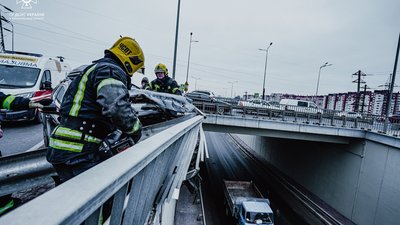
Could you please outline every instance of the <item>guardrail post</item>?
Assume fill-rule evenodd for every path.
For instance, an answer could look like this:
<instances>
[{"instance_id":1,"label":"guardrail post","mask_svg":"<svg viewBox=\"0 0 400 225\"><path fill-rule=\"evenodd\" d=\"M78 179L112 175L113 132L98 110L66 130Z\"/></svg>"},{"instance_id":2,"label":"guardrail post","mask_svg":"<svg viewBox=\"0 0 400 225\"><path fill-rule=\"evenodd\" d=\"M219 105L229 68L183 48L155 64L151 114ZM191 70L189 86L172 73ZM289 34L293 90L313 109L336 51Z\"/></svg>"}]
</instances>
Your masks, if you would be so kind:
<instances>
[{"instance_id":1,"label":"guardrail post","mask_svg":"<svg viewBox=\"0 0 400 225\"><path fill-rule=\"evenodd\" d=\"M330 122L331 126L334 126L334 118L335 116L333 112L332 114L331 121Z\"/></svg>"},{"instance_id":2,"label":"guardrail post","mask_svg":"<svg viewBox=\"0 0 400 225\"><path fill-rule=\"evenodd\" d=\"M356 117L354 123L354 127L357 128L358 128L358 117Z\"/></svg>"},{"instance_id":3,"label":"guardrail post","mask_svg":"<svg viewBox=\"0 0 400 225\"><path fill-rule=\"evenodd\" d=\"M346 125L346 118L347 117L343 116L342 121L342 127L345 127Z\"/></svg>"},{"instance_id":4,"label":"guardrail post","mask_svg":"<svg viewBox=\"0 0 400 225\"><path fill-rule=\"evenodd\" d=\"M323 124L322 123L323 118L323 114L321 113L319 113L319 125Z\"/></svg>"}]
</instances>

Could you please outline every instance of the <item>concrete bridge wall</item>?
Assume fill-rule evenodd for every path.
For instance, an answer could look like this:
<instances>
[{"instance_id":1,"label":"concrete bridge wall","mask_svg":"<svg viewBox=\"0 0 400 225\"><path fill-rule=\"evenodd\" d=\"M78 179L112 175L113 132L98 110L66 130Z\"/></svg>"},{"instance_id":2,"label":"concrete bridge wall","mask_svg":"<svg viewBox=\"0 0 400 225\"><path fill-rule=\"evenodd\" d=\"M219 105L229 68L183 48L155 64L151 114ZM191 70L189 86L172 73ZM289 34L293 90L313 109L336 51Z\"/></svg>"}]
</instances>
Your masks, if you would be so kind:
<instances>
[{"instance_id":1,"label":"concrete bridge wall","mask_svg":"<svg viewBox=\"0 0 400 225\"><path fill-rule=\"evenodd\" d=\"M314 141L298 140L279 138L248 135L238 135L242 140L278 169L309 190L344 215L356 223L364 225L386 225L400 224L400 153L397 144L397 140L393 140L389 137L382 141L374 141L367 139L357 138L351 139L348 144L328 143ZM386 143L396 143L391 145L383 144Z\"/></svg>"}]
</instances>

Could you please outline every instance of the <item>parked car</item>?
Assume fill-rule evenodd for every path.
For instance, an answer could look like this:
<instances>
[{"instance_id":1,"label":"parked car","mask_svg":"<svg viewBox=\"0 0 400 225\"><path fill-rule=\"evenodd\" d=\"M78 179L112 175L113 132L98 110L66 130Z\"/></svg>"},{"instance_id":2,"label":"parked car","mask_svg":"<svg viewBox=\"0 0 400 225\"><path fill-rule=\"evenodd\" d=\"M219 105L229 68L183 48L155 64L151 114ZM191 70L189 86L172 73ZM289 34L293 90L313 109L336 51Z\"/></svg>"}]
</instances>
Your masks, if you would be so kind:
<instances>
[{"instance_id":1,"label":"parked car","mask_svg":"<svg viewBox=\"0 0 400 225\"><path fill-rule=\"evenodd\" d=\"M344 111L340 111L342 112L338 112L334 115L342 117L355 118L361 118L363 117L361 113L356 112Z\"/></svg>"},{"instance_id":2,"label":"parked car","mask_svg":"<svg viewBox=\"0 0 400 225\"><path fill-rule=\"evenodd\" d=\"M185 97L189 98L193 101L200 101L213 102L216 100L215 95L212 91L204 90L197 90L190 92L185 95Z\"/></svg>"},{"instance_id":3,"label":"parked car","mask_svg":"<svg viewBox=\"0 0 400 225\"><path fill-rule=\"evenodd\" d=\"M280 110L280 107L276 106L265 100L259 99L250 99L252 100L244 101L239 101L238 104L239 106L250 107L267 108L269 109Z\"/></svg>"},{"instance_id":4,"label":"parked car","mask_svg":"<svg viewBox=\"0 0 400 225\"><path fill-rule=\"evenodd\" d=\"M193 91L186 94L185 97L191 100L193 104L194 105L199 109L205 113L209 113L214 114L212 113L225 114L231 114L231 104L228 103L224 101L217 99L212 91L202 90L195 90L197 91Z\"/></svg>"},{"instance_id":5,"label":"parked car","mask_svg":"<svg viewBox=\"0 0 400 225\"><path fill-rule=\"evenodd\" d=\"M240 113L257 115L264 116L278 116L282 110L279 106L274 105L269 102L265 100L259 99L250 99L252 100L244 101L239 101L237 106L244 107L236 112Z\"/></svg>"}]
</instances>

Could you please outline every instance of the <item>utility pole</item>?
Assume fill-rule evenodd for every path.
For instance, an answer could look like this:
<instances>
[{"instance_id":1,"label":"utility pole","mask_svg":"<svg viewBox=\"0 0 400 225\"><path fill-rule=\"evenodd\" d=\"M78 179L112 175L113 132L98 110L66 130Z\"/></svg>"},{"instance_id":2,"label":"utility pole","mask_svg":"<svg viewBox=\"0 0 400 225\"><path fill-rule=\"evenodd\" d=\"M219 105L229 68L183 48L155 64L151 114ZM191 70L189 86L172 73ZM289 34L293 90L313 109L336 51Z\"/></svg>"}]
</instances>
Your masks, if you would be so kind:
<instances>
[{"instance_id":1,"label":"utility pole","mask_svg":"<svg viewBox=\"0 0 400 225\"><path fill-rule=\"evenodd\" d=\"M400 32L399 35L397 49L396 54L394 67L392 75L392 80L390 84L389 96L388 97L386 108L386 117L384 127L384 132L388 131L387 130L387 124L389 120L388 121L390 107L392 95L393 94L393 90L395 82L395 78L396 74L398 60L399 56L400 42Z\"/></svg>"},{"instance_id":2,"label":"utility pole","mask_svg":"<svg viewBox=\"0 0 400 225\"><path fill-rule=\"evenodd\" d=\"M14 27L12 22L11 24L11 21L6 19L5 17L1 15L2 11L1 9L0 11L0 52L4 52L6 50L5 47L3 32L3 29L11 33L12 33L12 51L14 51ZM12 30L8 29L4 27L3 26L3 21L6 23L10 24L12 28ZM12 13L14 12L14 11L7 7L1 4L0 5L0 6L4 8L6 10Z\"/></svg>"},{"instance_id":3,"label":"utility pole","mask_svg":"<svg viewBox=\"0 0 400 225\"><path fill-rule=\"evenodd\" d=\"M180 0L178 0L177 18L176 24L175 41L174 54L173 63L172 78L175 79L176 69L177 50L178 44L178 39L179 23L180 7Z\"/></svg>"},{"instance_id":4,"label":"utility pole","mask_svg":"<svg viewBox=\"0 0 400 225\"><path fill-rule=\"evenodd\" d=\"M361 113L365 112L364 111L365 103L366 90L369 89L366 84L364 85L363 98L361 108Z\"/></svg>"},{"instance_id":5,"label":"utility pole","mask_svg":"<svg viewBox=\"0 0 400 225\"><path fill-rule=\"evenodd\" d=\"M1 12L2 12L0 9L0 52L4 52L5 50L4 39L3 32L2 17Z\"/></svg>"},{"instance_id":6,"label":"utility pole","mask_svg":"<svg viewBox=\"0 0 400 225\"><path fill-rule=\"evenodd\" d=\"M363 83L363 84L366 82L361 79L362 76L366 76L367 75L360 70L359 70L355 73L351 75L356 75L358 78L357 79L353 81L353 83L357 83L357 91L355 105L355 112L358 112L359 110L360 93L360 84Z\"/></svg>"}]
</instances>

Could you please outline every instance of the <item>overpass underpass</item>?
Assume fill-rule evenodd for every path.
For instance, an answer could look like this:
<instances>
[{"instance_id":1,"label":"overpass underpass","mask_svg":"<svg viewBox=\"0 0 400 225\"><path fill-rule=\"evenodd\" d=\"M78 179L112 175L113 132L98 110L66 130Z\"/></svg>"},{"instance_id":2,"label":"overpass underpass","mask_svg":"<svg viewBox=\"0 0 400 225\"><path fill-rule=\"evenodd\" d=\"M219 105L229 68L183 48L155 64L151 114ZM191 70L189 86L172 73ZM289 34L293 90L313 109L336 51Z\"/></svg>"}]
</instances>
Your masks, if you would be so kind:
<instances>
[{"instance_id":1,"label":"overpass underpass","mask_svg":"<svg viewBox=\"0 0 400 225\"><path fill-rule=\"evenodd\" d=\"M260 118L238 116L208 115L203 124L205 130L239 134L240 139L253 150L258 158L266 161L290 179L304 188L357 224L396 224L399 213L399 181L398 177L400 156L398 152L399 142L397 138L360 129L321 126L305 123L296 123L285 121L268 120ZM97 224L101 206L111 196L115 196L118 207L113 222L120 220L123 211L133 215L126 217L123 224L141 224L152 219L154 223L161 220L163 224L172 224L173 210L177 194L188 168L179 163L189 162L190 151L184 155L182 149L193 149L198 136L202 119L195 117L179 123L166 130L152 136L135 146L130 152L138 153L140 149L144 149L138 160L130 161L127 154L108 161L105 166L98 166L85 176L95 176L107 170L104 177L91 183L80 179L61 186L5 216L0 220L0 224L23 224L31 218L41 218L30 223L33 224L78 224L85 220L87 224ZM170 167L161 174L157 173L155 164L163 166L167 160L177 167ZM121 169L111 172L105 168L115 166ZM73 194L58 198L74 188ZM90 190L95 194L82 199ZM135 185L130 186L130 191L127 190L132 179ZM153 185L155 189L143 192ZM185 155L186 160L177 160ZM140 193L134 196L126 193ZM82 185L90 189L82 190ZM59 199L56 203L51 199Z\"/></svg>"},{"instance_id":2,"label":"overpass underpass","mask_svg":"<svg viewBox=\"0 0 400 225\"><path fill-rule=\"evenodd\" d=\"M352 129L340 127L331 127L302 123L296 123L285 121L276 121L250 117L218 115L208 115L203 124L204 131L213 131L227 133L236 133L242 141L252 149L259 158L267 162L294 182L303 187L321 200L325 204L329 205L356 224L400 224L398 217L400 213L400 164L399 138L360 129Z\"/></svg>"}]
</instances>

